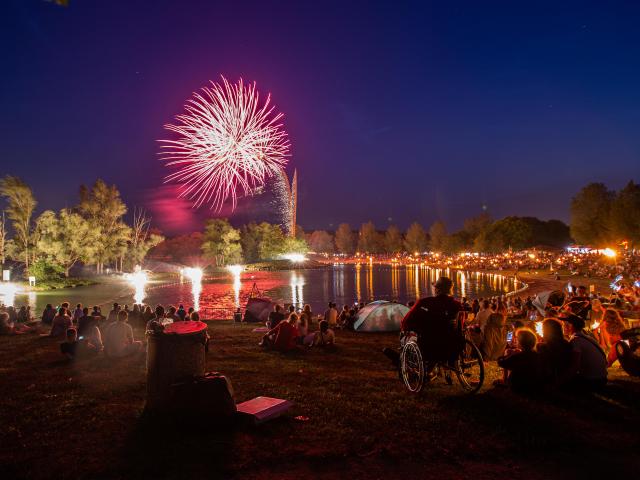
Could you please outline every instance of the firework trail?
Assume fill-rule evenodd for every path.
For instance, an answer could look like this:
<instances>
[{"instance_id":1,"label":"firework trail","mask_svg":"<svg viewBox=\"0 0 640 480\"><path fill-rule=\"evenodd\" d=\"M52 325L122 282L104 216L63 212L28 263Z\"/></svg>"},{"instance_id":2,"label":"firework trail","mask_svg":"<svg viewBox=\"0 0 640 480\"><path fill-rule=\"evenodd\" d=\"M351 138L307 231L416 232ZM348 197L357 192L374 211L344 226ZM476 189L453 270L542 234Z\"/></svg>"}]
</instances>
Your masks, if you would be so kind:
<instances>
[{"instance_id":1,"label":"firework trail","mask_svg":"<svg viewBox=\"0 0 640 480\"><path fill-rule=\"evenodd\" d=\"M160 156L167 166L178 167L177 171L165 177L165 182L176 182L180 184L180 196L190 199L196 208L208 202L213 210L220 211L227 200L231 199L233 211L240 195L250 195L256 188L263 187L266 179L279 173L288 161L290 143L281 123L282 113L275 114L269 95L261 106L255 83L246 85L241 78L236 84L231 84L222 76L222 84L211 82L211 87L204 87L201 94L195 93L185 106L186 113L177 116L177 124L167 124L164 128L177 134L178 138L174 140L160 140L162 150Z\"/></svg>"}]
</instances>

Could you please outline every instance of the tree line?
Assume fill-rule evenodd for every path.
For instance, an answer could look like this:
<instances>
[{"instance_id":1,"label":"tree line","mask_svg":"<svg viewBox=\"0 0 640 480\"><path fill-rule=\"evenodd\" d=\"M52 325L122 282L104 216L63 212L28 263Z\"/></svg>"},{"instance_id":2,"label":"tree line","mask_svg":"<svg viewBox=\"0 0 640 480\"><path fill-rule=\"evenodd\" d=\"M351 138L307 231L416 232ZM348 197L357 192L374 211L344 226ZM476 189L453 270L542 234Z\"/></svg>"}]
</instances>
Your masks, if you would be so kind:
<instances>
[{"instance_id":1,"label":"tree line","mask_svg":"<svg viewBox=\"0 0 640 480\"><path fill-rule=\"evenodd\" d=\"M591 183L582 188L572 200L571 205L571 234L575 241L581 244L597 247L605 247L627 241L630 247L637 246L640 241L640 185L630 180L622 189L617 192L609 189L604 183Z\"/></svg>"},{"instance_id":2,"label":"tree line","mask_svg":"<svg viewBox=\"0 0 640 480\"><path fill-rule=\"evenodd\" d=\"M150 256L158 260L189 265L207 263L218 266L274 260L287 253L305 253L309 251L329 254L338 253L351 255L357 252L364 254L387 254L391 255L430 251L446 253L456 253L464 251L501 252L509 248L518 249L541 245L563 247L569 242L569 226L557 220L544 221L531 217L508 217L494 222L487 213L466 220L462 229L449 234L444 223L438 220L427 230L416 221L404 232L393 224L385 230L378 230L372 221L364 223L356 231L347 223L340 224L335 233L321 230L305 233L301 226L296 226L296 238L288 237L279 225L267 223L252 223L236 228L226 219L212 219L206 223L204 231L165 240L150 252Z\"/></svg>"},{"instance_id":3,"label":"tree line","mask_svg":"<svg viewBox=\"0 0 640 480\"><path fill-rule=\"evenodd\" d=\"M107 184L99 179L90 187L80 186L79 201L76 206L58 211L46 210L34 219L37 202L31 187L15 176L6 176L0 180L0 196L5 199L5 207L0 218L0 263L4 264L8 259L24 263L26 275L32 275L39 279L60 275L68 277L72 268L79 263L95 267L95 272L101 275L109 264L119 271L141 263L150 249L164 240L162 236L150 230L150 219L142 209L134 209L132 225L128 225L124 220L127 209L116 186ZM8 224L13 234L10 238Z\"/></svg>"}]
</instances>

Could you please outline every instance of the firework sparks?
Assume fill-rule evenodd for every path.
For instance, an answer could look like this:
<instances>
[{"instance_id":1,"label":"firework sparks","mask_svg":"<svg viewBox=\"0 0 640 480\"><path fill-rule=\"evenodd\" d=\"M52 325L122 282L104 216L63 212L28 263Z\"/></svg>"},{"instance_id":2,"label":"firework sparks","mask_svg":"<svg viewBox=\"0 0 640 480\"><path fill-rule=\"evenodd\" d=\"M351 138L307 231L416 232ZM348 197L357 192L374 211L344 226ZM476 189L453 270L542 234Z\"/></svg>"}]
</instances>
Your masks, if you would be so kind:
<instances>
[{"instance_id":1,"label":"firework sparks","mask_svg":"<svg viewBox=\"0 0 640 480\"><path fill-rule=\"evenodd\" d=\"M186 113L177 117L177 124L164 125L166 129L179 135L176 140L161 140L161 157L168 166L178 167L177 171L165 177L165 182L176 182L180 184L180 196L190 199L196 208L208 202L213 210L220 211L224 203L230 199L234 210L240 195L250 195L257 188L263 187L267 178L278 174L288 161L290 143L281 123L282 113L275 113L269 95L261 106L255 83L246 85L241 78L236 84L231 84L222 76L222 84L211 82L211 87L202 88L202 94L195 93L185 106Z\"/></svg>"}]
</instances>

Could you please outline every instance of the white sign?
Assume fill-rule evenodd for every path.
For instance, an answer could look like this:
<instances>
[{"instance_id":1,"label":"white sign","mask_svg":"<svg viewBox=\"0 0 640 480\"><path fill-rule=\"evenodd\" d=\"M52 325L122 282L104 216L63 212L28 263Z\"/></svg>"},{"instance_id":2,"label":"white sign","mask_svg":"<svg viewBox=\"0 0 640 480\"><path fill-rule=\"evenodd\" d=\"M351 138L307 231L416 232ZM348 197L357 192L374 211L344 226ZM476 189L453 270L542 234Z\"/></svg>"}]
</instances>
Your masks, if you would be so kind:
<instances>
[{"instance_id":1,"label":"white sign","mask_svg":"<svg viewBox=\"0 0 640 480\"><path fill-rule=\"evenodd\" d=\"M10 281L10 270L3 270L2 280L7 282Z\"/></svg>"},{"instance_id":2,"label":"white sign","mask_svg":"<svg viewBox=\"0 0 640 480\"><path fill-rule=\"evenodd\" d=\"M28 281L29 279L29 286L35 286L36 282L36 277L34 276L29 276Z\"/></svg>"}]
</instances>

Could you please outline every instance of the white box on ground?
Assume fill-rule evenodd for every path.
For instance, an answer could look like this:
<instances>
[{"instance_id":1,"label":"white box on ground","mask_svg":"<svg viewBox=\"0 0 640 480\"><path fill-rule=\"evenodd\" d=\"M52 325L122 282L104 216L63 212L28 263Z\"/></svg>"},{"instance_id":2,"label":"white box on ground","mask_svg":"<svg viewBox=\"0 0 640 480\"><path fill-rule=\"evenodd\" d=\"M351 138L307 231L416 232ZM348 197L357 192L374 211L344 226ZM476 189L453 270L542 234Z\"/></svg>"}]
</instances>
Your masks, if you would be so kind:
<instances>
[{"instance_id":1,"label":"white box on ground","mask_svg":"<svg viewBox=\"0 0 640 480\"><path fill-rule=\"evenodd\" d=\"M293 406L293 403L287 400L260 396L237 405L237 410L238 414L245 415L251 417L255 424L260 424L269 420L279 417L287 411Z\"/></svg>"}]
</instances>

